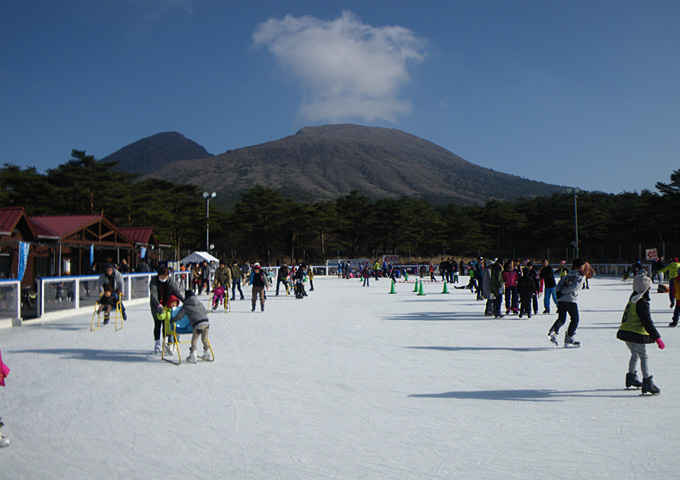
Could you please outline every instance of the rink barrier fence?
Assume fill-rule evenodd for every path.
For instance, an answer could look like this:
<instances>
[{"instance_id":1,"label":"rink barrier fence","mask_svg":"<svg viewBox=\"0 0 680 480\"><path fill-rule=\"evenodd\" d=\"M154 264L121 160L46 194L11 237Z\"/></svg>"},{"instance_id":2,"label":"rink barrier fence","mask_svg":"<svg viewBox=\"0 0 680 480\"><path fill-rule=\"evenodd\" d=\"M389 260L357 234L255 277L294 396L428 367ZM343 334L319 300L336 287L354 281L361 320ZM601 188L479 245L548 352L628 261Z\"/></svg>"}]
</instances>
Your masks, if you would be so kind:
<instances>
[{"instance_id":1,"label":"rink barrier fence","mask_svg":"<svg viewBox=\"0 0 680 480\"><path fill-rule=\"evenodd\" d=\"M12 326L20 326L24 320L62 317L84 309L92 309L99 296L98 281L99 275L47 277L38 278L36 296L24 293L18 280L0 280L0 328ZM148 301L150 279L156 276L156 272L123 274L124 284L124 303ZM623 277L624 272L631 264L591 264L598 276L613 277ZM339 277L338 265L312 265L314 276L323 277ZM191 288L190 271L173 271L173 277L182 290ZM422 264L401 264L392 266L408 271L409 275L418 275ZM272 277L275 283L280 266L262 267ZM351 272L357 273L359 265L352 265ZM651 276L651 265L643 264L647 271ZM438 265L435 265L435 274L441 276ZM27 318L22 318L23 312L28 312ZM558 269L559 265L552 264L553 268ZM429 264L424 265L429 269ZM425 275L429 277L429 271ZM459 274L459 278L465 274Z\"/></svg>"},{"instance_id":2,"label":"rink barrier fence","mask_svg":"<svg viewBox=\"0 0 680 480\"><path fill-rule=\"evenodd\" d=\"M19 280L0 280L0 328L16 325L20 325L21 321L21 284Z\"/></svg>"}]
</instances>

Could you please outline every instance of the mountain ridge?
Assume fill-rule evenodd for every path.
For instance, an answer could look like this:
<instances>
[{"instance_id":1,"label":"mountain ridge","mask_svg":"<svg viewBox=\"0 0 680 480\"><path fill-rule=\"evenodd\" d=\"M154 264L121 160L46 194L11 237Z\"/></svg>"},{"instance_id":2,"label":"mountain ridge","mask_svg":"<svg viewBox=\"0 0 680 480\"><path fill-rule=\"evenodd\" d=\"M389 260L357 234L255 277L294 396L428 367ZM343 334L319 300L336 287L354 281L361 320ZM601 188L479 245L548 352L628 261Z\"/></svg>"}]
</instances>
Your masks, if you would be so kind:
<instances>
[{"instance_id":1,"label":"mountain ridge","mask_svg":"<svg viewBox=\"0 0 680 480\"><path fill-rule=\"evenodd\" d=\"M355 190L372 198L393 198L408 197L423 198L436 203L481 204L492 199L506 200L550 194L563 188L478 166L431 142L399 130L381 127L370 127L348 124L303 127L294 134L278 140L240 148L204 158L180 159L167 162L159 168L147 168L140 159L136 165L148 173L142 178L162 178L180 183L188 183L217 192L220 204L231 204L238 200L241 193L256 184L261 184L301 201L333 200Z\"/></svg>"},{"instance_id":2,"label":"mountain ridge","mask_svg":"<svg viewBox=\"0 0 680 480\"><path fill-rule=\"evenodd\" d=\"M178 132L171 131L158 133L138 140L101 159L102 162L117 161L117 170L142 174L162 168L168 164L177 161L199 158L206 158L212 156L206 149Z\"/></svg>"}]
</instances>

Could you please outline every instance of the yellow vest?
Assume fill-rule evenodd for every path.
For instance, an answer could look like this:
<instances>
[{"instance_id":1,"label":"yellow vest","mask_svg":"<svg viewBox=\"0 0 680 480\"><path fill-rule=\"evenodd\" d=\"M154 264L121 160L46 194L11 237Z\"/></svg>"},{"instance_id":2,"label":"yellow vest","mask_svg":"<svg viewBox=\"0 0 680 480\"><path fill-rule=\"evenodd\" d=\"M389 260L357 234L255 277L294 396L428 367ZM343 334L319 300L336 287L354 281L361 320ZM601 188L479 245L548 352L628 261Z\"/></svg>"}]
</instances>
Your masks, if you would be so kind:
<instances>
[{"instance_id":1,"label":"yellow vest","mask_svg":"<svg viewBox=\"0 0 680 480\"><path fill-rule=\"evenodd\" d=\"M642 335L648 336L649 334L644 327L636 311L636 304L630 300L624 312L621 325L620 330L628 331Z\"/></svg>"}]
</instances>

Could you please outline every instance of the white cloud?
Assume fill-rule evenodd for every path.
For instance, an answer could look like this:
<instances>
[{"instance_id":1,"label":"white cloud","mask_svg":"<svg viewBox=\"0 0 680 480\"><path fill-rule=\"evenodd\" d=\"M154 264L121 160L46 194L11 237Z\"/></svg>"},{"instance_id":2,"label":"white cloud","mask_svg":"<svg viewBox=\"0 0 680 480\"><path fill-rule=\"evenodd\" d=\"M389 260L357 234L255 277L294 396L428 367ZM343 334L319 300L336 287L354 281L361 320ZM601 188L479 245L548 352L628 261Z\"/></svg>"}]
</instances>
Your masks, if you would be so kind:
<instances>
[{"instance_id":1,"label":"white cloud","mask_svg":"<svg viewBox=\"0 0 680 480\"><path fill-rule=\"evenodd\" d=\"M349 12L343 12L339 18L327 21L308 16L296 17L288 15L282 19L270 19L258 26L252 36L255 46L265 48L277 58L281 66L292 73L300 82L307 95L299 111L306 119L336 121L357 117L368 121L380 119L393 121L397 115L410 112L410 103L397 97L401 88L409 80L408 67L423 60L425 53L426 41L405 28L397 26L375 27L363 24L359 18Z\"/></svg>"}]
</instances>

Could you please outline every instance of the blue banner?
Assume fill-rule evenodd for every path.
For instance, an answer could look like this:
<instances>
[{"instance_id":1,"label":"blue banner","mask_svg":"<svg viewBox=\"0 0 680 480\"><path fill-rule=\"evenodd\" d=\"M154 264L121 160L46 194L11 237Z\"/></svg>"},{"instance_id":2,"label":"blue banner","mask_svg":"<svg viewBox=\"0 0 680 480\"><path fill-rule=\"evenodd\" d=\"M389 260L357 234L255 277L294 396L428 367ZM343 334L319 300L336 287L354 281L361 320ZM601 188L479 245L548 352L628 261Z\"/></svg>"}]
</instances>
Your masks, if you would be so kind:
<instances>
[{"instance_id":1,"label":"blue banner","mask_svg":"<svg viewBox=\"0 0 680 480\"><path fill-rule=\"evenodd\" d=\"M94 262L94 246L93 243L90 247L90 266L91 268Z\"/></svg>"},{"instance_id":2,"label":"blue banner","mask_svg":"<svg viewBox=\"0 0 680 480\"><path fill-rule=\"evenodd\" d=\"M17 277L19 281L22 281L24 276L27 264L30 244L27 242L19 242L19 251L18 268L18 272Z\"/></svg>"},{"instance_id":3,"label":"blue banner","mask_svg":"<svg viewBox=\"0 0 680 480\"><path fill-rule=\"evenodd\" d=\"M141 258L142 260L145 259L146 255L146 249L147 251L146 247L141 247Z\"/></svg>"}]
</instances>

